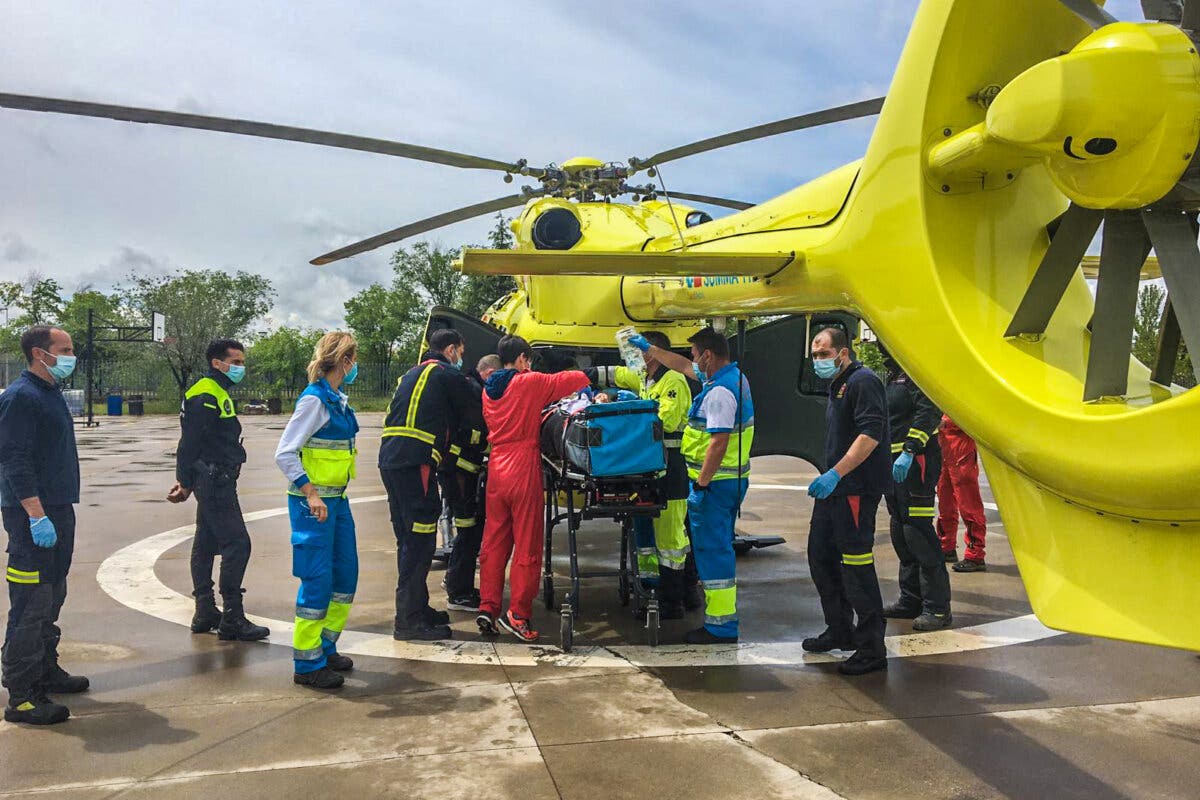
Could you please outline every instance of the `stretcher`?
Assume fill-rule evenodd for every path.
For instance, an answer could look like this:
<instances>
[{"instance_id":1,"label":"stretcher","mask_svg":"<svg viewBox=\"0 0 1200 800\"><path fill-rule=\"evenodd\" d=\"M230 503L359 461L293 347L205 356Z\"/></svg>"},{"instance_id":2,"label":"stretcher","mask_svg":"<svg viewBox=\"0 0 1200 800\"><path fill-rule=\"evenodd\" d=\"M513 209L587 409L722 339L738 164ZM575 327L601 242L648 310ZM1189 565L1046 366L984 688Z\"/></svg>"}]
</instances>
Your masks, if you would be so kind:
<instances>
[{"instance_id":1,"label":"stretcher","mask_svg":"<svg viewBox=\"0 0 1200 800\"><path fill-rule=\"evenodd\" d=\"M638 516L657 517L666 506L663 489L663 474L659 472L638 475L599 477L586 474L543 455L543 473L546 499L542 599L547 610L555 610L556 595L552 558L555 527L566 524L569 571L569 588L559 609L561 650L568 653L573 647L574 624L581 606L580 578L616 577L619 598L622 606L629 606L634 599L633 614L644 621L647 643L654 647L659 641L660 611L655 589L645 586L639 569L633 530L633 519ZM584 520L610 519L620 524L620 549L618 570L581 573L578 561L578 530Z\"/></svg>"},{"instance_id":2,"label":"stretcher","mask_svg":"<svg viewBox=\"0 0 1200 800\"><path fill-rule=\"evenodd\" d=\"M544 491L546 497L542 597L545 607L553 612L556 601L552 561L554 529L566 522L570 588L559 608L561 649L572 650L575 621L581 605L580 579L584 577L617 577L619 599L625 607L635 598L634 615L644 619L648 644L658 644L660 611L655 589L645 586L639 569L632 521L638 517L657 517L665 507L665 477L666 457L662 426L655 400L634 400L579 408L573 404L551 406L543 416L541 439ZM581 574L578 562L578 531L583 520L610 519L620 524L619 570Z\"/></svg>"}]
</instances>

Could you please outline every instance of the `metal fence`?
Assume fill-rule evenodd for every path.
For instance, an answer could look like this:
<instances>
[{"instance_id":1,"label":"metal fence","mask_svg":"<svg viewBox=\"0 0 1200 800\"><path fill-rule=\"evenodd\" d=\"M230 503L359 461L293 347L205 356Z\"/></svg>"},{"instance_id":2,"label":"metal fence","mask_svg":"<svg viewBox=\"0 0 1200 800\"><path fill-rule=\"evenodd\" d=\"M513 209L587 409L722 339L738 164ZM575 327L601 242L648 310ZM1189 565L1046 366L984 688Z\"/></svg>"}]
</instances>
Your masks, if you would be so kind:
<instances>
[{"instance_id":1,"label":"metal fence","mask_svg":"<svg viewBox=\"0 0 1200 800\"><path fill-rule=\"evenodd\" d=\"M99 403L110 394L142 396L146 401L162 400L175 402L181 393L170 368L159 359L98 361L95 367L94 399ZM247 371L245 379L229 393L239 401L278 399L285 402L293 400L308 385L307 377L302 369L292 373L280 374L254 369L252 365ZM391 396L399 378L410 365L398 363L386 364L360 362L358 376L352 391L356 397L382 398ZM0 356L0 389L8 386L27 366L22 356ZM86 364L81 361L76 371L64 388L86 389Z\"/></svg>"}]
</instances>

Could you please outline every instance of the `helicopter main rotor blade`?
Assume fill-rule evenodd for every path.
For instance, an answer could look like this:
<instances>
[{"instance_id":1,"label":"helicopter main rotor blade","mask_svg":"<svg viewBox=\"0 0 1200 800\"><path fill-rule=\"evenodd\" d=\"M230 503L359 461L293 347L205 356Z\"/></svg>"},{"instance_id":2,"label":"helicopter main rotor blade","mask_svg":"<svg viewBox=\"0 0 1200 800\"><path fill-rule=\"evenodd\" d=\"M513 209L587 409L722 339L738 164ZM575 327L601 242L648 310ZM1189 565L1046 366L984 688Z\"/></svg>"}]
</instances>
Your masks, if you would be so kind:
<instances>
[{"instance_id":1,"label":"helicopter main rotor blade","mask_svg":"<svg viewBox=\"0 0 1200 800\"><path fill-rule=\"evenodd\" d=\"M503 197L450 211L408 224L327 253L312 260L311 264L320 266L381 247L421 233L486 214L501 211L525 204L530 199L540 196L544 192L536 191Z\"/></svg>"},{"instance_id":2,"label":"helicopter main rotor blade","mask_svg":"<svg viewBox=\"0 0 1200 800\"><path fill-rule=\"evenodd\" d=\"M496 170L511 173L540 175L541 171L528 169L521 161L512 163L394 141L243 120L80 101L4 93L0 93L0 107L22 110L47 112L196 129L299 142L388 155L463 168Z\"/></svg>"},{"instance_id":3,"label":"helicopter main rotor blade","mask_svg":"<svg viewBox=\"0 0 1200 800\"><path fill-rule=\"evenodd\" d=\"M1108 12L1096 4L1095 0L1060 0L1061 4L1073 12L1095 29L1117 22L1118 20Z\"/></svg>"},{"instance_id":4,"label":"helicopter main rotor blade","mask_svg":"<svg viewBox=\"0 0 1200 800\"><path fill-rule=\"evenodd\" d=\"M660 152L646 159L630 158L630 165L639 170L677 159L744 142L836 122L879 114L884 98L880 97L810 113L717 136Z\"/></svg>"},{"instance_id":5,"label":"helicopter main rotor blade","mask_svg":"<svg viewBox=\"0 0 1200 800\"><path fill-rule=\"evenodd\" d=\"M756 204L746 202L699 194L694 194L669 190L664 193L672 198L686 200L739 210L744 210L752 207Z\"/></svg>"}]
</instances>

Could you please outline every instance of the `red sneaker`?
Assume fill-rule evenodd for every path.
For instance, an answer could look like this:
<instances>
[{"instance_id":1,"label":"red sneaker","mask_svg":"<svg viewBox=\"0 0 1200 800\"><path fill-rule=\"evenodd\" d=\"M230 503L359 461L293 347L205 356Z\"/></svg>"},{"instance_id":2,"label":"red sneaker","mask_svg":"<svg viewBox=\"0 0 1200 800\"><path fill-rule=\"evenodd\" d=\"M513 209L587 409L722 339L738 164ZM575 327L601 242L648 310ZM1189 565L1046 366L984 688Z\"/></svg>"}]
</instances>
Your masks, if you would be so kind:
<instances>
[{"instance_id":1,"label":"red sneaker","mask_svg":"<svg viewBox=\"0 0 1200 800\"><path fill-rule=\"evenodd\" d=\"M524 642L535 642L539 637L539 633L531 628L529 621L516 616L510 610L496 620L498 625Z\"/></svg>"}]
</instances>

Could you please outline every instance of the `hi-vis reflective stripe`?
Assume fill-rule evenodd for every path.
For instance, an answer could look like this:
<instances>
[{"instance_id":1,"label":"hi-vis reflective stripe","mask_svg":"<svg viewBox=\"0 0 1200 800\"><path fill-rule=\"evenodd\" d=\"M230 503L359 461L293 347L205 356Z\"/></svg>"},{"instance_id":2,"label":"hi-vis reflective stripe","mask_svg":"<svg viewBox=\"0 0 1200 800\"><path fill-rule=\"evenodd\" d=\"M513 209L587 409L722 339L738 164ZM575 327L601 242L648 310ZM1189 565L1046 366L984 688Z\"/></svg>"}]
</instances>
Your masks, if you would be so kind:
<instances>
[{"instance_id":1,"label":"hi-vis reflective stripe","mask_svg":"<svg viewBox=\"0 0 1200 800\"><path fill-rule=\"evenodd\" d=\"M929 435L923 431L914 428L910 428L907 434L908 438L918 439L923 445L928 443Z\"/></svg>"},{"instance_id":2,"label":"hi-vis reflective stripe","mask_svg":"<svg viewBox=\"0 0 1200 800\"><path fill-rule=\"evenodd\" d=\"M935 507L922 507L910 506L908 509L908 515L911 517L922 518L926 517L931 518L935 516Z\"/></svg>"},{"instance_id":3,"label":"hi-vis reflective stripe","mask_svg":"<svg viewBox=\"0 0 1200 800\"><path fill-rule=\"evenodd\" d=\"M314 484L310 483L317 492L318 496L324 498L331 498L340 497L344 495L346 491L346 485L336 486ZM288 484L287 493L290 495L304 497L304 492L296 488L294 484Z\"/></svg>"},{"instance_id":4,"label":"hi-vis reflective stripe","mask_svg":"<svg viewBox=\"0 0 1200 800\"><path fill-rule=\"evenodd\" d=\"M410 428L414 428L419 403L430 374L437 366L436 362L428 365L422 372L418 379L412 395L410 401L406 419L406 426Z\"/></svg>"},{"instance_id":5,"label":"hi-vis reflective stripe","mask_svg":"<svg viewBox=\"0 0 1200 800\"><path fill-rule=\"evenodd\" d=\"M867 553L859 554L842 554L842 563L845 565L856 566L873 565L873 552L868 551Z\"/></svg>"},{"instance_id":6,"label":"hi-vis reflective stripe","mask_svg":"<svg viewBox=\"0 0 1200 800\"><path fill-rule=\"evenodd\" d=\"M26 584L35 585L40 583L40 571L26 571L18 570L12 567L8 567L6 576L8 582L20 584Z\"/></svg>"},{"instance_id":7,"label":"hi-vis reflective stripe","mask_svg":"<svg viewBox=\"0 0 1200 800\"><path fill-rule=\"evenodd\" d=\"M894 454L902 452L904 443L900 442L898 443L893 443L891 446L891 452Z\"/></svg>"},{"instance_id":8,"label":"hi-vis reflective stripe","mask_svg":"<svg viewBox=\"0 0 1200 800\"><path fill-rule=\"evenodd\" d=\"M451 454L458 456L456 466L466 472L471 473L479 473L481 466L465 459L461 458L461 448L457 445L451 445L449 449Z\"/></svg>"},{"instance_id":9,"label":"hi-vis reflective stripe","mask_svg":"<svg viewBox=\"0 0 1200 800\"><path fill-rule=\"evenodd\" d=\"M349 451L354 449L354 439L348 439L339 440L331 439L322 439L313 437L307 440L303 447L309 449L317 449L343 451Z\"/></svg>"},{"instance_id":10,"label":"hi-vis reflective stripe","mask_svg":"<svg viewBox=\"0 0 1200 800\"><path fill-rule=\"evenodd\" d=\"M422 523L414 522L412 528L413 532L421 534L435 533L437 529L437 523Z\"/></svg>"},{"instance_id":11,"label":"hi-vis reflective stripe","mask_svg":"<svg viewBox=\"0 0 1200 800\"><path fill-rule=\"evenodd\" d=\"M327 612L325 608L317 609L298 606L295 609L295 618L313 621L325 619Z\"/></svg>"},{"instance_id":12,"label":"hi-vis reflective stripe","mask_svg":"<svg viewBox=\"0 0 1200 800\"><path fill-rule=\"evenodd\" d=\"M468 528L473 527L477 524L477 520L474 516L469 518L453 518L453 524L455 528Z\"/></svg>"},{"instance_id":13,"label":"hi-vis reflective stripe","mask_svg":"<svg viewBox=\"0 0 1200 800\"><path fill-rule=\"evenodd\" d=\"M482 439L482 431L472 429L470 437L470 444L478 444Z\"/></svg>"},{"instance_id":14,"label":"hi-vis reflective stripe","mask_svg":"<svg viewBox=\"0 0 1200 800\"><path fill-rule=\"evenodd\" d=\"M388 426L383 429L382 437L403 436L403 437L414 438L431 445L435 444L435 436L431 433L426 432L419 429L407 426Z\"/></svg>"}]
</instances>

